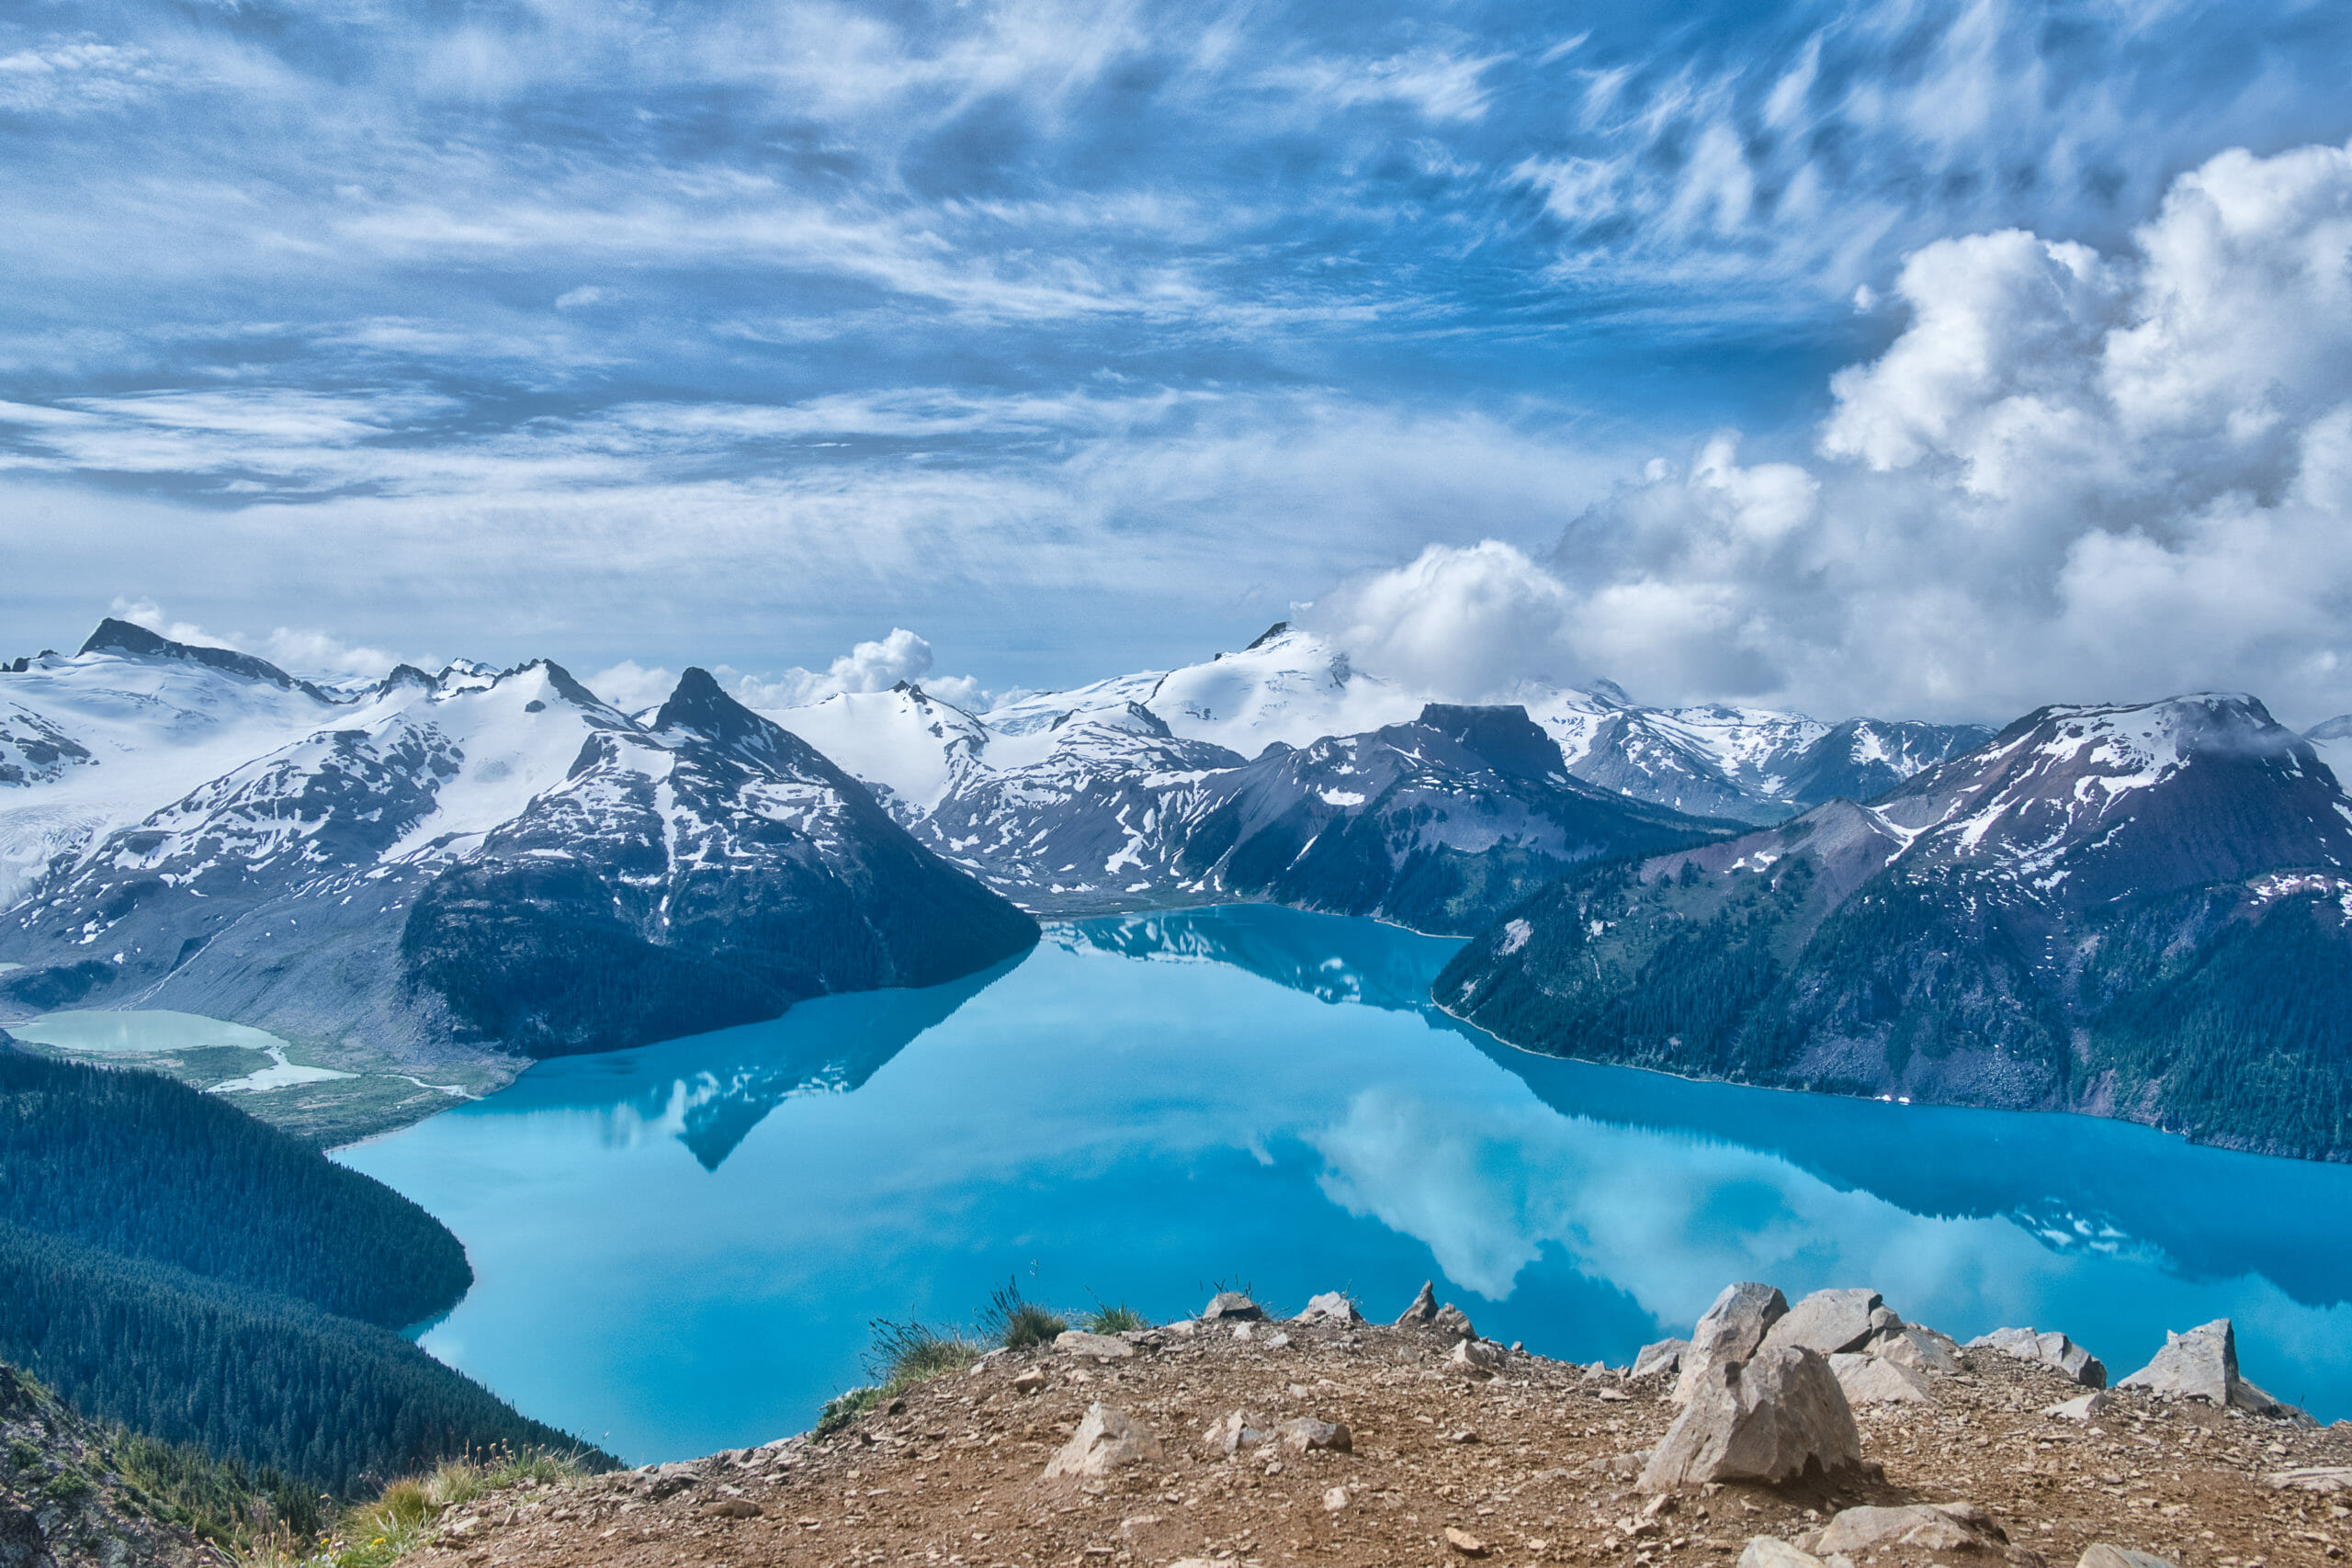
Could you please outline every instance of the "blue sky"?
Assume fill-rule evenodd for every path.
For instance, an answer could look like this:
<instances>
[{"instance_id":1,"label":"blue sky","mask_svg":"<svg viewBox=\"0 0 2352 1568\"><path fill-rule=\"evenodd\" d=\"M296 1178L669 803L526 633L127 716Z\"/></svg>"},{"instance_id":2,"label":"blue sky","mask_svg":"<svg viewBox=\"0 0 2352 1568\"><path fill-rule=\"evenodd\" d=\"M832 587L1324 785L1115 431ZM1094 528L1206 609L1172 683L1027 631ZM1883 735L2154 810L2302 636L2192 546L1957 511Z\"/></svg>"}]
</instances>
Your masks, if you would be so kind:
<instances>
[{"instance_id":1,"label":"blue sky","mask_svg":"<svg viewBox=\"0 0 2352 1568\"><path fill-rule=\"evenodd\" d=\"M2307 721L2352 705L2337 411L2352 401L2343 283L2352 20L2342 6L2155 3L1716 6L962 4L28 2L0 11L0 610L13 644L66 643L118 599L249 645L393 654L815 669L900 626L987 685L1052 684L1204 655L1307 601L1335 631L1442 687L1523 646L1520 675L1616 679L1638 694L1998 717L2032 701L2247 684ZM1481 655L1398 637L1398 602ZM2215 357L2271 335L2296 370ZM2192 391L2160 418L2152 387Z\"/></svg>"}]
</instances>

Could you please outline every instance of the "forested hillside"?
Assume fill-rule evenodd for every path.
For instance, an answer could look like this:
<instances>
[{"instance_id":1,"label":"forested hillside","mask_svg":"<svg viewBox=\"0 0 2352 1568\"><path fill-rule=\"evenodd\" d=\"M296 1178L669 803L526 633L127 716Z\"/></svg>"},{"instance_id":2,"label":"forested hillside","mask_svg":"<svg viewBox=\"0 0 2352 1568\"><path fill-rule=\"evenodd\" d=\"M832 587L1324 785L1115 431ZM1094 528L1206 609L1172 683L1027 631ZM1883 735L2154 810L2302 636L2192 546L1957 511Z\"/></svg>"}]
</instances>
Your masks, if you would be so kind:
<instances>
[{"instance_id":1,"label":"forested hillside","mask_svg":"<svg viewBox=\"0 0 2352 1568\"><path fill-rule=\"evenodd\" d=\"M0 1219L119 1255L171 1265L220 1281L298 1299L330 1312L393 1329L423 1320L454 1305L472 1281L458 1238L417 1205L371 1178L344 1168L227 1101L154 1073L106 1070L10 1051L0 1058Z\"/></svg>"},{"instance_id":2,"label":"forested hillside","mask_svg":"<svg viewBox=\"0 0 2352 1568\"><path fill-rule=\"evenodd\" d=\"M212 1097L155 1074L102 1069L29 1056L0 1043L0 1359L20 1365L86 1417L120 1424L153 1442L198 1445L210 1456L272 1470L342 1495L461 1452L496 1447L575 1449L574 1439L526 1417L390 1330L447 1309L471 1283L462 1247L445 1227L408 1200Z\"/></svg>"},{"instance_id":3,"label":"forested hillside","mask_svg":"<svg viewBox=\"0 0 2352 1568\"><path fill-rule=\"evenodd\" d=\"M499 1446L572 1450L576 1441L525 1416L395 1334L281 1298L211 1281L167 1266L126 1259L11 1224L0 1224L0 1357L26 1368L85 1416L118 1422L162 1441L198 1443L210 1452L298 1474L339 1494L428 1466L441 1457Z\"/></svg>"}]
</instances>

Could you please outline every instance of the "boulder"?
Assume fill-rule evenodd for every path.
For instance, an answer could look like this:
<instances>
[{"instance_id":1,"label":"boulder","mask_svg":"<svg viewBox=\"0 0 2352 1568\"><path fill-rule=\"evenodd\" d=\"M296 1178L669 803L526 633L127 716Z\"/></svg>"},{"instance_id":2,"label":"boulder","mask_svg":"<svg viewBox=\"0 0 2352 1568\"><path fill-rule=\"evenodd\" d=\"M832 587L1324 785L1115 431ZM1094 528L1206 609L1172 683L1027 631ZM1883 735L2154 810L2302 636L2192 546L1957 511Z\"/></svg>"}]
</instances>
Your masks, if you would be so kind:
<instances>
[{"instance_id":1,"label":"boulder","mask_svg":"<svg viewBox=\"0 0 2352 1568\"><path fill-rule=\"evenodd\" d=\"M1860 1439L1849 1405L1826 1359L1810 1350L1782 1347L1758 1350L1747 1361L1724 1361L1711 1366L1642 1472L1639 1486L1651 1494L1716 1481L1784 1482L1812 1471L1837 1472L1859 1465Z\"/></svg>"},{"instance_id":2,"label":"boulder","mask_svg":"<svg viewBox=\"0 0 2352 1568\"><path fill-rule=\"evenodd\" d=\"M1819 1558L1777 1538L1759 1536L1749 1540L1737 1561L1736 1568L1824 1568Z\"/></svg>"},{"instance_id":3,"label":"boulder","mask_svg":"<svg viewBox=\"0 0 2352 1568\"><path fill-rule=\"evenodd\" d=\"M1263 1321L1267 1315L1261 1307L1243 1292L1227 1291L1216 1293L1200 1314L1200 1320L1205 1322L1230 1321Z\"/></svg>"},{"instance_id":4,"label":"boulder","mask_svg":"<svg viewBox=\"0 0 2352 1568\"><path fill-rule=\"evenodd\" d=\"M1425 1281L1414 1300L1394 1323L1393 1326L1401 1327L1425 1326L1436 1314L1439 1307L1434 1295L1433 1281Z\"/></svg>"},{"instance_id":5,"label":"boulder","mask_svg":"<svg viewBox=\"0 0 2352 1568\"><path fill-rule=\"evenodd\" d=\"M1157 1438L1119 1409L1098 1403L1092 1404L1069 1441L1047 1462L1044 1479L1100 1477L1123 1465L1161 1459L1161 1446Z\"/></svg>"},{"instance_id":6,"label":"boulder","mask_svg":"<svg viewBox=\"0 0 2352 1568\"><path fill-rule=\"evenodd\" d=\"M1301 1416L1283 1424L1278 1434L1281 1446L1294 1452L1326 1451L1347 1453L1352 1451L1352 1436L1345 1424Z\"/></svg>"},{"instance_id":7,"label":"boulder","mask_svg":"<svg viewBox=\"0 0 2352 1568\"><path fill-rule=\"evenodd\" d=\"M2176 1568L2169 1560L2134 1549L2118 1547L2106 1543L2095 1543L2085 1550L2077 1561L2076 1568Z\"/></svg>"},{"instance_id":8,"label":"boulder","mask_svg":"<svg viewBox=\"0 0 2352 1568\"><path fill-rule=\"evenodd\" d=\"M2040 1362L2086 1388L2105 1388L2108 1371L2100 1361L2060 1332L2005 1327L1968 1342L1968 1348L1995 1348L2022 1359Z\"/></svg>"},{"instance_id":9,"label":"boulder","mask_svg":"<svg viewBox=\"0 0 2352 1568\"><path fill-rule=\"evenodd\" d=\"M1824 1558L1839 1554L1854 1556L1895 1546L1930 1551L1996 1551L2007 1545L2007 1535L1988 1513L1972 1503L1949 1503L1893 1506L1858 1506L1837 1513L1815 1542L1814 1550Z\"/></svg>"},{"instance_id":10,"label":"boulder","mask_svg":"<svg viewBox=\"0 0 2352 1568\"><path fill-rule=\"evenodd\" d=\"M2080 1421L2087 1421L2107 1412L2118 1403L2113 1395L2102 1390L2098 1390L2046 1408L2042 1413L2046 1416Z\"/></svg>"},{"instance_id":11,"label":"boulder","mask_svg":"<svg viewBox=\"0 0 2352 1568\"><path fill-rule=\"evenodd\" d=\"M1334 1292L1318 1294L1310 1299L1305 1309L1293 1321L1301 1324L1332 1323L1344 1326L1359 1325L1364 1321L1351 1300L1342 1293Z\"/></svg>"},{"instance_id":12,"label":"boulder","mask_svg":"<svg viewBox=\"0 0 2352 1568\"><path fill-rule=\"evenodd\" d=\"M1690 1348L1690 1341L1678 1338L1670 1338L1644 1346L1635 1358L1627 1374L1628 1380L1637 1380L1659 1373L1672 1373L1679 1371L1683 1357Z\"/></svg>"},{"instance_id":13,"label":"boulder","mask_svg":"<svg viewBox=\"0 0 2352 1568\"><path fill-rule=\"evenodd\" d=\"M1215 1423L1204 1435L1204 1441L1208 1447L1228 1455L1270 1440L1274 1435L1270 1423L1261 1417L1241 1410L1234 1410Z\"/></svg>"},{"instance_id":14,"label":"boulder","mask_svg":"<svg viewBox=\"0 0 2352 1568\"><path fill-rule=\"evenodd\" d=\"M1058 1353L1101 1360L1112 1360L1134 1358L1136 1352L1134 1346L1122 1339L1081 1330L1068 1330L1057 1336L1054 1347Z\"/></svg>"},{"instance_id":15,"label":"boulder","mask_svg":"<svg viewBox=\"0 0 2352 1568\"><path fill-rule=\"evenodd\" d=\"M1962 1371L1958 1344L1946 1335L1915 1325L1909 1325L1873 1337L1866 1349L1871 1354L1929 1375L1951 1375Z\"/></svg>"},{"instance_id":16,"label":"boulder","mask_svg":"<svg viewBox=\"0 0 2352 1568\"><path fill-rule=\"evenodd\" d=\"M1876 1404L1935 1404L1925 1378L1915 1370L1879 1356L1840 1352L1828 1357L1831 1370L1850 1405Z\"/></svg>"},{"instance_id":17,"label":"boulder","mask_svg":"<svg viewBox=\"0 0 2352 1568\"><path fill-rule=\"evenodd\" d=\"M1721 1365L1744 1361L1760 1347L1769 1329L1789 1311L1786 1300L1777 1288L1756 1282L1741 1282L1726 1287L1695 1325L1689 1350L1682 1355L1673 1397L1679 1403L1688 1401L1709 1371Z\"/></svg>"},{"instance_id":18,"label":"boulder","mask_svg":"<svg viewBox=\"0 0 2352 1568\"><path fill-rule=\"evenodd\" d=\"M2352 1467L2330 1466L2311 1466L2273 1472L2264 1475L2265 1484L2275 1490L2304 1490L2330 1495L2352 1492Z\"/></svg>"},{"instance_id":19,"label":"boulder","mask_svg":"<svg viewBox=\"0 0 2352 1568\"><path fill-rule=\"evenodd\" d=\"M1762 1343L1766 1346L1811 1349L1824 1356L1859 1350L1879 1331L1899 1329L1902 1323L1884 1308L1881 1293L1864 1288L1822 1290L1807 1295L1771 1324Z\"/></svg>"},{"instance_id":20,"label":"boulder","mask_svg":"<svg viewBox=\"0 0 2352 1568\"><path fill-rule=\"evenodd\" d=\"M2235 1408L2261 1416L2302 1416L2302 1412L2278 1400L2239 1375L2233 1321L2224 1317L2182 1333L2167 1333L2167 1342L2147 1366L2122 1380L2119 1388L2142 1388L2162 1398L2199 1399L2218 1408Z\"/></svg>"},{"instance_id":21,"label":"boulder","mask_svg":"<svg viewBox=\"0 0 2352 1568\"><path fill-rule=\"evenodd\" d=\"M1448 1526L1443 1530L1444 1540L1450 1548L1463 1556L1473 1558L1484 1558L1490 1549L1478 1538L1455 1527Z\"/></svg>"}]
</instances>

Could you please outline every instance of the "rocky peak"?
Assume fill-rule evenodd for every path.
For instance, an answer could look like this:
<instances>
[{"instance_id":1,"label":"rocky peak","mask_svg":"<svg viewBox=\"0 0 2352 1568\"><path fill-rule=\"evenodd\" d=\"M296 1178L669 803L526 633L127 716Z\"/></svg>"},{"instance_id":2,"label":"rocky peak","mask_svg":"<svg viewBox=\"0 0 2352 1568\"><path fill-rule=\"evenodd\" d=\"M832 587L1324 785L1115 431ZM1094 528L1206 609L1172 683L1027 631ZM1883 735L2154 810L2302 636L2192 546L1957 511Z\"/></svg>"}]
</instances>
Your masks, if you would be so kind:
<instances>
[{"instance_id":1,"label":"rocky peak","mask_svg":"<svg viewBox=\"0 0 2352 1568\"><path fill-rule=\"evenodd\" d=\"M1566 765L1558 744L1530 718L1523 705L1468 706L1431 703L1424 706L1417 724L1454 742L1503 775L1535 779L1566 777Z\"/></svg>"},{"instance_id":2,"label":"rocky peak","mask_svg":"<svg viewBox=\"0 0 2352 1568\"><path fill-rule=\"evenodd\" d=\"M102 620L78 651L79 656L98 653L146 659L170 659L193 662L250 680L263 681L288 690L301 692L323 705L333 705L335 700L312 682L298 679L262 659L229 649L189 645L174 641L137 625L108 616Z\"/></svg>"}]
</instances>

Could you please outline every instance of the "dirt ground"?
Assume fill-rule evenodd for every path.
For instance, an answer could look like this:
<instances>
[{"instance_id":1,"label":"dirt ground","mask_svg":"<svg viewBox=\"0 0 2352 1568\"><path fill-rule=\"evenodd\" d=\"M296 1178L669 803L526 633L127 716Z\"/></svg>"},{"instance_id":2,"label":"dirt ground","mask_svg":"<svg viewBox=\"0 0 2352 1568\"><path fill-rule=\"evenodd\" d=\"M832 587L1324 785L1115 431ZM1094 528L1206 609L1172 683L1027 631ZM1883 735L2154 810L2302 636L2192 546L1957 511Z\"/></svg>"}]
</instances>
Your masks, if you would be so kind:
<instances>
[{"instance_id":1,"label":"dirt ground","mask_svg":"<svg viewBox=\"0 0 2352 1568\"><path fill-rule=\"evenodd\" d=\"M1685 1493L1652 1511L1632 1484L1640 1459L1671 1424L1670 1376L1627 1382L1616 1373L1513 1353L1491 1381L1472 1382L1443 1369L1453 1343L1423 1329L1270 1324L1242 1341L1224 1324L1146 1333L1131 1359L1101 1362L1047 1349L994 1355L972 1371L923 1383L837 1433L517 1495L447 1517L414 1568L711 1568L774 1564L1153 1564L1458 1565L1465 1562L1732 1565L1752 1536L1796 1539L1851 1505L1966 1501L1990 1510L2008 1535L2006 1551L1885 1550L1867 1563L2008 1562L2070 1568L2094 1541L2141 1550L2188 1568L2278 1568L2338 1561L2352 1543L2351 1495L2275 1489L2264 1478L2296 1467L2352 1465L2352 1426L2318 1429L2120 1393L2118 1407L2085 1424L2041 1413L2080 1391L2051 1371L1989 1349L1964 1352L1962 1373L1932 1380L1936 1404L1860 1407L1864 1459L1884 1474L1774 1488L1732 1484ZM1163 1455L1085 1482L1043 1480L1045 1467L1096 1401L1124 1411L1159 1439ZM1267 1444L1227 1455L1203 1436L1235 1409L1275 1424L1304 1415L1348 1427L1352 1452L1286 1452Z\"/></svg>"}]
</instances>

